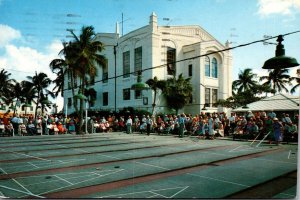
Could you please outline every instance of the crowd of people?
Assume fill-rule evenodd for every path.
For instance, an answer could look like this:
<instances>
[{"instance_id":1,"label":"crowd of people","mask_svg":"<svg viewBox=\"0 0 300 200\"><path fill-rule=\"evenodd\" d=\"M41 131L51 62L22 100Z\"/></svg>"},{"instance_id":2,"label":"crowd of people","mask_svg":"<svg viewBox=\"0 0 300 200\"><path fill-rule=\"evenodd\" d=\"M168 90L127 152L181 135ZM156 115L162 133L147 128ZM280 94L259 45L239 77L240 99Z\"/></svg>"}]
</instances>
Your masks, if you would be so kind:
<instances>
[{"instance_id":1,"label":"crowd of people","mask_svg":"<svg viewBox=\"0 0 300 200\"><path fill-rule=\"evenodd\" d=\"M224 113L201 113L197 115L184 114L176 115L172 114L166 115L157 115L156 117L147 115L137 116L127 115L126 117L122 116L117 117L113 115L103 116L93 116L83 121L83 125L87 128L87 133L123 131L129 134L134 132L145 133L149 136L151 133L162 134L173 134L182 137L186 134L197 136L200 138L211 139L218 137L232 136L234 138L242 138L243 135L245 139L262 138L265 136L271 142L279 143L284 140L287 142L293 141L297 141L298 135L298 121L299 119L297 115L292 120L288 114L284 113L280 116L276 116L275 112L254 112L249 111L245 114L241 114L231 113L229 117ZM79 119L73 117L61 115L51 115L39 116L35 118L32 116L21 116L15 115L11 118L4 116L0 121L0 133L5 133L10 136L15 135L53 135L69 133L74 134L79 131Z\"/></svg>"}]
</instances>

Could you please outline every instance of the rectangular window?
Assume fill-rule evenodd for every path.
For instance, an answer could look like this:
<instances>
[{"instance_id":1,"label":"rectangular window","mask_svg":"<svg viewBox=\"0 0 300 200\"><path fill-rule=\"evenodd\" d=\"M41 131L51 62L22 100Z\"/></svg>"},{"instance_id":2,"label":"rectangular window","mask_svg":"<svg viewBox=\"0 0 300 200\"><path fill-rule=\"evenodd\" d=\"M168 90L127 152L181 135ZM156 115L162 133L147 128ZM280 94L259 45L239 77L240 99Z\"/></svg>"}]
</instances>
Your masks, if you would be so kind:
<instances>
[{"instance_id":1,"label":"rectangular window","mask_svg":"<svg viewBox=\"0 0 300 200\"><path fill-rule=\"evenodd\" d=\"M189 66L188 64L188 75L190 78L193 74L193 67L191 63Z\"/></svg>"},{"instance_id":2,"label":"rectangular window","mask_svg":"<svg viewBox=\"0 0 300 200\"><path fill-rule=\"evenodd\" d=\"M90 80L90 85L94 85L95 83L95 77L91 77Z\"/></svg>"},{"instance_id":3,"label":"rectangular window","mask_svg":"<svg viewBox=\"0 0 300 200\"><path fill-rule=\"evenodd\" d=\"M69 72L67 73L68 77L68 88L70 91L71 87L71 73Z\"/></svg>"},{"instance_id":4,"label":"rectangular window","mask_svg":"<svg viewBox=\"0 0 300 200\"><path fill-rule=\"evenodd\" d=\"M0 110L6 110L6 106L2 104L1 106L0 104Z\"/></svg>"},{"instance_id":5,"label":"rectangular window","mask_svg":"<svg viewBox=\"0 0 300 200\"><path fill-rule=\"evenodd\" d=\"M211 104L210 99L210 95L211 97L210 92L210 88L205 88L205 107L210 107L210 102Z\"/></svg>"},{"instance_id":6,"label":"rectangular window","mask_svg":"<svg viewBox=\"0 0 300 200\"><path fill-rule=\"evenodd\" d=\"M142 70L142 47L138 47L140 48L136 48L135 51L134 58L134 62L135 72L137 72L141 70ZM136 75L138 74L136 73L135 73Z\"/></svg>"},{"instance_id":7,"label":"rectangular window","mask_svg":"<svg viewBox=\"0 0 300 200\"><path fill-rule=\"evenodd\" d=\"M107 72L103 72L102 77L102 79L103 83L107 83L108 81L108 73Z\"/></svg>"},{"instance_id":8,"label":"rectangular window","mask_svg":"<svg viewBox=\"0 0 300 200\"><path fill-rule=\"evenodd\" d=\"M130 76L130 53L131 52L127 51L123 53L123 75L124 73L123 77L126 78Z\"/></svg>"},{"instance_id":9,"label":"rectangular window","mask_svg":"<svg viewBox=\"0 0 300 200\"><path fill-rule=\"evenodd\" d=\"M135 99L141 99L142 97L142 91L136 90L135 93Z\"/></svg>"},{"instance_id":10,"label":"rectangular window","mask_svg":"<svg viewBox=\"0 0 300 200\"><path fill-rule=\"evenodd\" d=\"M123 100L130 100L130 88L125 88L127 89L123 89Z\"/></svg>"},{"instance_id":11,"label":"rectangular window","mask_svg":"<svg viewBox=\"0 0 300 200\"><path fill-rule=\"evenodd\" d=\"M189 104L192 104L193 102L193 97L192 94L189 100Z\"/></svg>"},{"instance_id":12,"label":"rectangular window","mask_svg":"<svg viewBox=\"0 0 300 200\"><path fill-rule=\"evenodd\" d=\"M103 83L107 83L108 81L108 61L106 58L105 62L105 66L102 66L103 73L102 74L102 79Z\"/></svg>"},{"instance_id":13,"label":"rectangular window","mask_svg":"<svg viewBox=\"0 0 300 200\"><path fill-rule=\"evenodd\" d=\"M210 75L210 59L207 55L205 58L205 76L210 77L211 73Z\"/></svg>"},{"instance_id":14,"label":"rectangular window","mask_svg":"<svg viewBox=\"0 0 300 200\"><path fill-rule=\"evenodd\" d=\"M167 50L167 74L170 75L175 75L176 73L176 49L168 47Z\"/></svg>"},{"instance_id":15,"label":"rectangular window","mask_svg":"<svg viewBox=\"0 0 300 200\"><path fill-rule=\"evenodd\" d=\"M67 105L69 107L73 106L72 105L72 99L70 98L68 98Z\"/></svg>"},{"instance_id":16,"label":"rectangular window","mask_svg":"<svg viewBox=\"0 0 300 200\"><path fill-rule=\"evenodd\" d=\"M108 92L104 92L103 95L103 106L107 106L108 104Z\"/></svg>"},{"instance_id":17,"label":"rectangular window","mask_svg":"<svg viewBox=\"0 0 300 200\"><path fill-rule=\"evenodd\" d=\"M215 107L216 107L216 105L218 98L218 90L216 89L212 89L212 106Z\"/></svg>"}]
</instances>

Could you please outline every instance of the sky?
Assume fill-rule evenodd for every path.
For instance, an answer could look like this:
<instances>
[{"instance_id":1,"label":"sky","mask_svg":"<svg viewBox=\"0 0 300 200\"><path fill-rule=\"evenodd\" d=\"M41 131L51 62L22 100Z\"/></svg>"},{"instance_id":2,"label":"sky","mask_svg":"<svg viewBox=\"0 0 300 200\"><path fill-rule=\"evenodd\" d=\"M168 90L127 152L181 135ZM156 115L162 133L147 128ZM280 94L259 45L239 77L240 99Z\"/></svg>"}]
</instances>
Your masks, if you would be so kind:
<instances>
[{"instance_id":1,"label":"sky","mask_svg":"<svg viewBox=\"0 0 300 200\"><path fill-rule=\"evenodd\" d=\"M71 40L67 29L74 29L77 36L83 26L93 26L96 33L105 32L110 33L115 32L116 22L120 23L120 32L125 34L148 24L151 13L155 12L158 18L158 25L197 25L203 28L224 45L227 40L231 42L231 47L263 39L267 36L274 36L300 31L300 0L0 0L0 70L4 69L13 75L10 77L19 81L26 80L26 76L34 76L35 72L45 72L52 80L56 76L49 70L49 64L54 58L59 58L58 54L62 47L62 42ZM237 79L239 72L247 68L251 69L260 76L267 75L268 71L261 68L264 62L275 55L275 45L270 44L258 43L232 50L233 60L233 80ZM283 42L287 56L295 57L300 63L300 32L285 36ZM290 68L290 74L295 77L297 68ZM57 98L55 103L61 107L63 98ZM276 38L268 41L276 44ZM123 13L123 27L121 24Z\"/></svg>"}]
</instances>

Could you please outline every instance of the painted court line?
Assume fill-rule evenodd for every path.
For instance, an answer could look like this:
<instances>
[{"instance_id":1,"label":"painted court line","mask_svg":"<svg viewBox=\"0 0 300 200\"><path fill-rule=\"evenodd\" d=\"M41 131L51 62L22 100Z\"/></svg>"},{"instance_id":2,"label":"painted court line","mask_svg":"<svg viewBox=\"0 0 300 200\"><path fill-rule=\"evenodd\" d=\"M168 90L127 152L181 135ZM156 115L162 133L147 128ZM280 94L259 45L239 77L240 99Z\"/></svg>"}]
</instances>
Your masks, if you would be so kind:
<instances>
[{"instance_id":1,"label":"painted court line","mask_svg":"<svg viewBox=\"0 0 300 200\"><path fill-rule=\"evenodd\" d=\"M292 154L297 154L297 150L296 152L292 152L292 150L289 150L288 157L288 159L293 158L298 156L292 156Z\"/></svg>"},{"instance_id":2,"label":"painted court line","mask_svg":"<svg viewBox=\"0 0 300 200\"><path fill-rule=\"evenodd\" d=\"M10 179L12 180L18 185L28 192L30 194L34 194L30 191L24 186L16 180L14 178ZM7 173L4 169L0 168L0 169L3 173L7 174Z\"/></svg>"},{"instance_id":3,"label":"painted court line","mask_svg":"<svg viewBox=\"0 0 300 200\"><path fill-rule=\"evenodd\" d=\"M103 198L118 197L132 195L136 194L149 193L153 193L157 194L161 196L164 196L159 194L156 192L169 190L180 189L178 188L182 189L180 190L181 192L183 188L185 190L185 189L190 186L186 186L185 188L181 187L167 188L155 190L148 190L136 192L125 193L119 194L110 195L106 196L100 196L95 198ZM178 192L176 192L176 193L171 196L173 196L178 194ZM172 198L170 197L165 197L168 198Z\"/></svg>"},{"instance_id":4,"label":"painted court line","mask_svg":"<svg viewBox=\"0 0 300 200\"><path fill-rule=\"evenodd\" d=\"M0 198L8 198L10 197L6 197L0 190Z\"/></svg>"},{"instance_id":5,"label":"painted court line","mask_svg":"<svg viewBox=\"0 0 300 200\"><path fill-rule=\"evenodd\" d=\"M38 157L25 154L24 154L17 152L5 150L4 151L11 153L22 155L26 157L29 157L41 160L51 161L50 160Z\"/></svg>"},{"instance_id":6,"label":"painted court line","mask_svg":"<svg viewBox=\"0 0 300 200\"><path fill-rule=\"evenodd\" d=\"M33 164L34 163L28 162L27 163L29 164L35 167L36 168L40 168L38 166Z\"/></svg>"},{"instance_id":7,"label":"painted court line","mask_svg":"<svg viewBox=\"0 0 300 200\"><path fill-rule=\"evenodd\" d=\"M252 187L247 185L242 184L229 181L218 179L205 176L203 176L191 173L187 173L187 175L190 175L202 178L213 180L220 182L232 184L245 187Z\"/></svg>"},{"instance_id":8,"label":"painted court line","mask_svg":"<svg viewBox=\"0 0 300 200\"><path fill-rule=\"evenodd\" d=\"M186 186L186 187L182 189L170 197L168 198L173 198L175 196L188 188L190 186Z\"/></svg>"},{"instance_id":9,"label":"painted court line","mask_svg":"<svg viewBox=\"0 0 300 200\"><path fill-rule=\"evenodd\" d=\"M14 191L24 194L26 194L27 197L28 195L40 198L45 198L45 197L31 193L28 193L23 191L8 187L1 185L0 184L0 188L1 186L2 188Z\"/></svg>"},{"instance_id":10,"label":"painted court line","mask_svg":"<svg viewBox=\"0 0 300 200\"><path fill-rule=\"evenodd\" d=\"M149 191L149 193L155 194L146 198L150 198L157 197L160 196L158 197L168 198L168 197L154 192L153 191Z\"/></svg>"},{"instance_id":11,"label":"painted court line","mask_svg":"<svg viewBox=\"0 0 300 200\"><path fill-rule=\"evenodd\" d=\"M242 145L240 146L239 146L229 151L229 152L233 152L236 151L234 152L243 151L249 151L254 150L259 147L256 146L254 147L246 145ZM245 147L240 150L236 150L242 147Z\"/></svg>"},{"instance_id":12,"label":"painted court line","mask_svg":"<svg viewBox=\"0 0 300 200\"><path fill-rule=\"evenodd\" d=\"M297 162L288 162L282 161L272 160L260 158L252 158L254 159L261 160L269 162L279 163L288 164L293 164L297 165Z\"/></svg>"},{"instance_id":13,"label":"painted court line","mask_svg":"<svg viewBox=\"0 0 300 200\"><path fill-rule=\"evenodd\" d=\"M95 177L81 181L73 184L74 185L72 186L77 185L81 183L87 182L92 180L100 178L107 175L114 174L112 173L108 174L107 174L100 176ZM44 192L43 192L37 195L39 195L46 194L52 192L60 190L64 188L68 187L70 186L64 186L54 189ZM118 170L120 171L113 172L115 173L121 171L125 170L123 169Z\"/></svg>"},{"instance_id":14,"label":"painted court line","mask_svg":"<svg viewBox=\"0 0 300 200\"><path fill-rule=\"evenodd\" d=\"M171 170L168 168L162 167L150 164L143 163L138 161L133 161L136 163L144 165L153 167L167 170Z\"/></svg>"},{"instance_id":15,"label":"painted court line","mask_svg":"<svg viewBox=\"0 0 300 200\"><path fill-rule=\"evenodd\" d=\"M62 178L57 175L53 175L56 177L61 180L70 184L71 185L73 185L73 183L72 183L67 180Z\"/></svg>"},{"instance_id":16,"label":"painted court line","mask_svg":"<svg viewBox=\"0 0 300 200\"><path fill-rule=\"evenodd\" d=\"M122 158L106 155L104 154L96 154L98 155L111 158L118 159L118 160Z\"/></svg>"}]
</instances>

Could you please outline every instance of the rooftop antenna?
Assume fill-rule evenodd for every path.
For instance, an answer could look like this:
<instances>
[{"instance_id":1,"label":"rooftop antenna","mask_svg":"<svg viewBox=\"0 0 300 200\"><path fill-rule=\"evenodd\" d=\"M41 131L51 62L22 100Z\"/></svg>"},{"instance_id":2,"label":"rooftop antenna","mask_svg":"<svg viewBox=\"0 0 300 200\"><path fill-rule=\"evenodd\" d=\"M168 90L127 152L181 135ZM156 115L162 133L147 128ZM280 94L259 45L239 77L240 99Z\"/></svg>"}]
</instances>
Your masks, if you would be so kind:
<instances>
[{"instance_id":1,"label":"rooftop antenna","mask_svg":"<svg viewBox=\"0 0 300 200\"><path fill-rule=\"evenodd\" d=\"M231 28L230 31L231 31L230 35L228 36L230 37L229 44L233 44L238 42L234 42L232 38L237 37L239 36L233 33L232 32L236 31L236 28Z\"/></svg>"},{"instance_id":2,"label":"rooftop antenna","mask_svg":"<svg viewBox=\"0 0 300 200\"><path fill-rule=\"evenodd\" d=\"M267 45L271 44L274 45L278 45L275 43L265 41L264 40L263 45ZM273 36L264 35L263 37L266 39L270 38Z\"/></svg>"},{"instance_id":3,"label":"rooftop antenna","mask_svg":"<svg viewBox=\"0 0 300 200\"><path fill-rule=\"evenodd\" d=\"M120 23L121 23L121 36L123 36L124 32L123 33L124 22L128 20L130 20L130 18L128 18L124 20L124 16L122 12L122 19Z\"/></svg>"}]
</instances>

